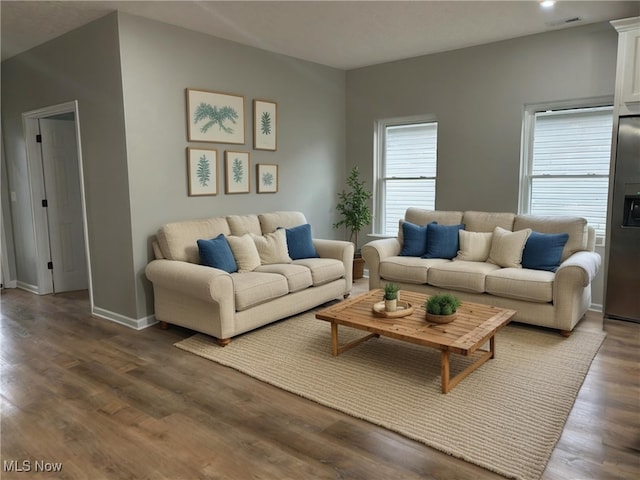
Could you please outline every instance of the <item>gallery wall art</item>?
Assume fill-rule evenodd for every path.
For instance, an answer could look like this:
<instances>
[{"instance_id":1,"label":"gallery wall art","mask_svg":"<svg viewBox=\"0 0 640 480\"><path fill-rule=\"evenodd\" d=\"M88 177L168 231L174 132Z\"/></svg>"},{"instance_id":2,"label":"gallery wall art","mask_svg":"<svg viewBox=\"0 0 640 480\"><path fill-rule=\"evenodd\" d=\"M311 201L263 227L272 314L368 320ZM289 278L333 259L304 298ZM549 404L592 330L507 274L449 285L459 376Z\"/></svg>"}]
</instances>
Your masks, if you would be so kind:
<instances>
[{"instance_id":1,"label":"gallery wall art","mask_svg":"<svg viewBox=\"0 0 640 480\"><path fill-rule=\"evenodd\" d=\"M225 193L230 194L245 193L249 193L250 189L250 156L249 152L230 151L225 151Z\"/></svg>"},{"instance_id":2,"label":"gallery wall art","mask_svg":"<svg viewBox=\"0 0 640 480\"><path fill-rule=\"evenodd\" d=\"M188 142L207 142L244 145L246 140L245 131L245 96L197 88L185 88L188 132ZM218 194L219 177L218 172L218 153L216 149L194 146L189 146L187 150L187 175L189 196L212 196ZM253 150L277 151L278 128L277 103L269 100L253 99ZM224 150L224 172L225 194L251 193L251 168L250 153L245 151ZM277 193L279 189L279 166L275 164L257 164L255 172L256 176L256 193Z\"/></svg>"},{"instance_id":3,"label":"gallery wall art","mask_svg":"<svg viewBox=\"0 0 640 480\"><path fill-rule=\"evenodd\" d=\"M245 144L245 125L244 100L243 96L204 90L186 89L187 101L188 140L193 141L238 144Z\"/></svg>"},{"instance_id":4,"label":"gallery wall art","mask_svg":"<svg viewBox=\"0 0 640 480\"><path fill-rule=\"evenodd\" d=\"M274 164L257 164L256 168L257 172L256 178L257 186L257 193L277 193L279 180L278 177L278 165Z\"/></svg>"},{"instance_id":5,"label":"gallery wall art","mask_svg":"<svg viewBox=\"0 0 640 480\"><path fill-rule=\"evenodd\" d=\"M253 121L254 145L254 150L268 150L273 151L277 150L277 104L274 102L256 99L253 101L254 117Z\"/></svg>"},{"instance_id":6,"label":"gallery wall art","mask_svg":"<svg viewBox=\"0 0 640 480\"><path fill-rule=\"evenodd\" d=\"M217 150L213 149L187 148L188 191L190 196L204 196L217 195L218 191L218 173Z\"/></svg>"}]
</instances>

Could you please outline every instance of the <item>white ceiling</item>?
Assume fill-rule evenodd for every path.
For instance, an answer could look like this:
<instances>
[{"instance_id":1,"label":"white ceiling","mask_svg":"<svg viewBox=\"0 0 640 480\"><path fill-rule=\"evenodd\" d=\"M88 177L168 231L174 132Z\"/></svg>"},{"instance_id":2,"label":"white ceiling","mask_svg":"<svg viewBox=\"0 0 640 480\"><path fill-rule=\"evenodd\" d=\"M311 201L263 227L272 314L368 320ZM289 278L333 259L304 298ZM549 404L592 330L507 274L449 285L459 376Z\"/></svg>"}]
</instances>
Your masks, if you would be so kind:
<instances>
[{"instance_id":1,"label":"white ceiling","mask_svg":"<svg viewBox=\"0 0 640 480\"><path fill-rule=\"evenodd\" d=\"M560 0L550 9L543 9L536 0L506 1L211 1L1 1L1 56L4 60L116 10L141 16L256 47L342 69L351 69L379 63L487 43L562 28L640 15L640 1L578 1Z\"/></svg>"}]
</instances>

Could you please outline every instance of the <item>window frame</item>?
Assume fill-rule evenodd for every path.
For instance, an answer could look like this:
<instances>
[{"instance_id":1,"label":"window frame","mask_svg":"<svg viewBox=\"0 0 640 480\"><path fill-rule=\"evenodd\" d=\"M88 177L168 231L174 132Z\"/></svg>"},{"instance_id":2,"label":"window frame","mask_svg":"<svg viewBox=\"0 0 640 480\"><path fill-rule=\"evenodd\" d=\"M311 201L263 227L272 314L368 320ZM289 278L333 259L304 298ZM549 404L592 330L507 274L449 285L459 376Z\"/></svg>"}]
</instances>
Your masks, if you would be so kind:
<instances>
[{"instance_id":1,"label":"window frame","mask_svg":"<svg viewBox=\"0 0 640 480\"><path fill-rule=\"evenodd\" d=\"M386 211L385 198L386 200L384 181L385 179L381 177L381 173L385 171L386 159L386 131L387 127L401 126L407 126L426 123L434 123L438 124L438 120L434 114L423 114L419 115L379 119L374 122L374 136L373 187L373 206L374 210L373 214L374 218L372 236L381 237L393 237L397 234L388 234L384 233L385 216L382 213ZM436 177L430 177L423 176L415 178L435 181L434 190L437 192L437 166L438 162L437 153L438 137L436 134ZM436 195L434 192L434 206Z\"/></svg>"},{"instance_id":2,"label":"window frame","mask_svg":"<svg viewBox=\"0 0 640 480\"><path fill-rule=\"evenodd\" d=\"M518 212L522 214L530 214L530 206L532 178L539 178L532 175L534 138L535 117L536 113L543 112L549 110L554 111L604 107L614 107L614 96L601 96L584 99L575 99L562 101L528 104L524 105L521 138L521 151L518 208ZM604 245L605 239L605 235L598 235L596 239L599 246ZM583 178L596 178L592 175L584 175ZM610 170L606 177L610 179ZM601 178L605 175L599 175ZM608 161L610 166L611 160Z\"/></svg>"}]
</instances>

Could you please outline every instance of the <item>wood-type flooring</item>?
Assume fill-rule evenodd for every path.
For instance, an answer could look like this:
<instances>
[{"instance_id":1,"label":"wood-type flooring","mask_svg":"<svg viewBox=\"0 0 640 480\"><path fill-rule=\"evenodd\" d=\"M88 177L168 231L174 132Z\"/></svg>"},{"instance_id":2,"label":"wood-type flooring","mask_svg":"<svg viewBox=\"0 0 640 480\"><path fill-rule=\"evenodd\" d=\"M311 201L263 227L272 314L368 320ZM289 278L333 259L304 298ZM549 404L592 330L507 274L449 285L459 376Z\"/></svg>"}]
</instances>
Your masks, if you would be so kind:
<instances>
[{"instance_id":1,"label":"wood-type flooring","mask_svg":"<svg viewBox=\"0 0 640 480\"><path fill-rule=\"evenodd\" d=\"M87 291L41 296L14 289L2 291L0 344L1 386L1 478L5 480L34 478L99 479L432 479L489 480L503 477L373 425L322 406L176 348L172 344L194 333L176 326L164 331L156 325L139 332L90 315ZM594 361L542 478L546 480L590 479L607 480L640 478L640 324L604 319L604 328L609 334ZM601 316L590 312L578 328L601 328ZM366 290L366 279L357 281L356 292Z\"/></svg>"}]
</instances>

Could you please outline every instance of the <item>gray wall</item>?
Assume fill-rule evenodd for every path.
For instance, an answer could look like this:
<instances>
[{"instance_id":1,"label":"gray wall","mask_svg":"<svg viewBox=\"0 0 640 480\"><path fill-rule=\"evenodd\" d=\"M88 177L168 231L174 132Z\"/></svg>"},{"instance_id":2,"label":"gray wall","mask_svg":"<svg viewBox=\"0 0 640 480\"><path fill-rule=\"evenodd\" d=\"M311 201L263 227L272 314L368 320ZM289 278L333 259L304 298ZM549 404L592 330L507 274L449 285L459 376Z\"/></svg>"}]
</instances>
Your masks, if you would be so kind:
<instances>
[{"instance_id":1,"label":"gray wall","mask_svg":"<svg viewBox=\"0 0 640 480\"><path fill-rule=\"evenodd\" d=\"M37 285L31 206L21 113L78 99L82 150L94 297L95 307L131 317L135 311L134 280L132 263L131 226L122 94L117 26L117 16L110 15L15 57L2 63L2 122L10 189L16 192L17 202L11 202L16 252L17 280L30 285Z\"/></svg>"},{"instance_id":2,"label":"gray wall","mask_svg":"<svg viewBox=\"0 0 640 480\"><path fill-rule=\"evenodd\" d=\"M336 238L341 234L333 230L335 197L343 182L345 167L345 72L275 54L126 14L113 14L2 63L2 116L11 189L17 191L18 201L13 207L18 279L36 285L35 252L31 231L32 221L21 114L26 111L78 99L88 216L95 307L124 318L138 320L153 314L152 291L143 269L152 257L151 236L166 222L219 215L252 213L288 209L304 211L317 237ZM222 180L217 197L187 197L186 146L199 146L218 149L221 175L225 149L250 151L253 176L256 163L274 163L280 165L280 185L278 194L256 194L253 178L250 194L225 195ZM243 146L187 142L185 92L188 87L245 95L246 142ZM278 105L278 150L274 152L253 151L251 114L253 98L274 100Z\"/></svg>"},{"instance_id":3,"label":"gray wall","mask_svg":"<svg viewBox=\"0 0 640 480\"><path fill-rule=\"evenodd\" d=\"M617 34L608 22L558 31L354 70L347 72L347 157L349 162L359 166L368 179L372 178L373 126L375 119L422 114L434 114L438 121L438 168L436 209L516 211L518 202L520 143L523 109L525 104L608 95L613 96L617 45Z\"/></svg>"},{"instance_id":4,"label":"gray wall","mask_svg":"<svg viewBox=\"0 0 640 480\"><path fill-rule=\"evenodd\" d=\"M317 237L334 238L338 233L332 230L334 200L342 182L345 166L345 72L280 55L134 16L119 14L119 29L122 66L132 224L133 261L136 278L137 318L153 312L151 284L144 278L144 268L151 258L150 238L162 224L173 221L221 215L255 213L277 210L298 210L304 211ZM238 145L188 142L185 97L185 87L239 94L245 96L246 144ZM218 196L213 197L189 197L187 185L186 146L198 146L218 149L220 183ZM270 152L253 150L252 103L253 98L269 99L278 103L278 151ZM251 194L224 195L224 173L223 162L225 149L250 152L251 170ZM274 194L256 194L254 166L258 163L279 164L279 192Z\"/></svg>"},{"instance_id":5,"label":"gray wall","mask_svg":"<svg viewBox=\"0 0 640 480\"><path fill-rule=\"evenodd\" d=\"M438 165L436 209L448 210L518 211L518 200L522 117L525 104L538 103L610 95L614 93L617 33L607 22L547 33L353 70L347 73L347 166L358 165L368 182L372 182L373 134L374 121L383 118L434 113L438 122ZM602 304L601 279L594 293L594 303Z\"/></svg>"},{"instance_id":6,"label":"gray wall","mask_svg":"<svg viewBox=\"0 0 640 480\"><path fill-rule=\"evenodd\" d=\"M31 227L31 211L21 117L22 112L78 99L95 305L100 308L136 320L152 313L152 293L143 268L151 257L150 238L159 226L172 220L288 209L305 211L317 237L342 238L342 233L333 230L335 198L351 165L358 165L369 183L372 179L373 123L378 118L433 113L439 120L439 164L437 209L517 210L521 122L524 104L613 94L617 36L608 24L586 26L345 72L275 54L126 14L113 14L2 63L2 123L10 188L17 193L17 202L12 202L18 281L36 284ZM257 195L253 181L250 194L225 195L223 182L217 197L187 197L186 146L217 148L221 160L226 149L250 151L252 163L280 164L280 192ZM186 86L245 95L246 145L194 144L187 141L185 95ZM277 153L252 150L251 101L256 97L278 102L279 125Z\"/></svg>"}]
</instances>

